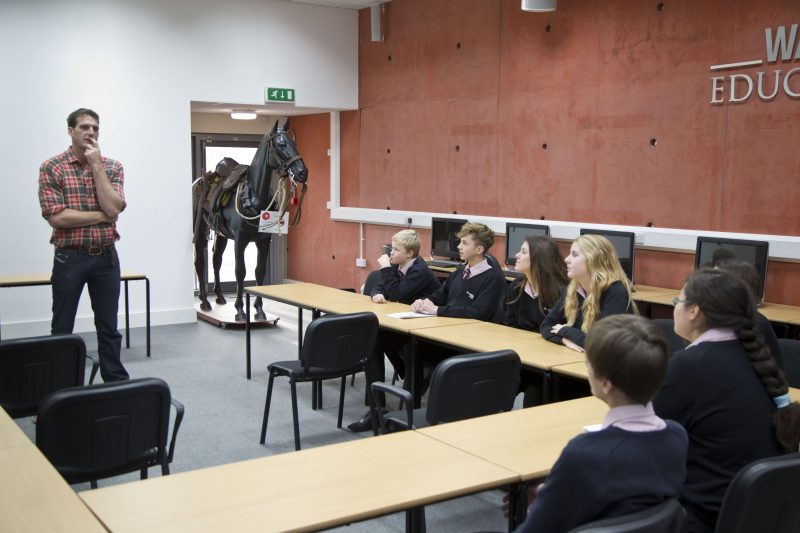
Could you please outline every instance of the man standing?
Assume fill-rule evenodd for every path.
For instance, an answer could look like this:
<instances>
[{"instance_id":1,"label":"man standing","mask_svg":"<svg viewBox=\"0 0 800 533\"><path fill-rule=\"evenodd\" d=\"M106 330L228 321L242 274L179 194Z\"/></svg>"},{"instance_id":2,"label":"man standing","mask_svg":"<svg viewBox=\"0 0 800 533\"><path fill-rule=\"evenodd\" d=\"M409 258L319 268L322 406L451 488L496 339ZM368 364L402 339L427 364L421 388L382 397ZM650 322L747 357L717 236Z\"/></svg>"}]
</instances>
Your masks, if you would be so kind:
<instances>
[{"instance_id":1,"label":"man standing","mask_svg":"<svg viewBox=\"0 0 800 533\"><path fill-rule=\"evenodd\" d=\"M128 379L128 373L120 361L121 335L116 328L120 287L120 267L114 244L119 238L115 224L119 214L125 207L123 188L123 167L119 162L102 156L97 141L99 133L99 115L90 109L80 108L67 117L68 133L72 140L71 146L65 151L43 162L39 174L39 200L43 216L54 229L50 242L55 246L52 276L53 304L52 333L72 333L78 305L83 288L87 284L94 313L101 373L105 382Z\"/></svg>"}]
</instances>

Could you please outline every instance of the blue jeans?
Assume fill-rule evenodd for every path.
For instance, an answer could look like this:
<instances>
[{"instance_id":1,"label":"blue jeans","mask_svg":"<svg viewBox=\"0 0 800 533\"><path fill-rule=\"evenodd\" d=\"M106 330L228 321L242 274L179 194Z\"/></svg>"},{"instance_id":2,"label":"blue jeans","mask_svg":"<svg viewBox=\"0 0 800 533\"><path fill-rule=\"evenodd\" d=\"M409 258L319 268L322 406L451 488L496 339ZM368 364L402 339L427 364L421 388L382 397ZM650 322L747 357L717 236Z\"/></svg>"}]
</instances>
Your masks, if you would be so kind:
<instances>
[{"instance_id":1,"label":"blue jeans","mask_svg":"<svg viewBox=\"0 0 800 533\"><path fill-rule=\"evenodd\" d=\"M77 250L57 248L55 252L52 275L53 313L51 328L53 334L73 332L75 317L83 288L87 283L93 311L97 337L101 376L105 382L129 379L129 375L121 362L120 356L122 335L117 331L117 318L120 289L120 269L116 250L112 248L97 256L92 256Z\"/></svg>"}]
</instances>

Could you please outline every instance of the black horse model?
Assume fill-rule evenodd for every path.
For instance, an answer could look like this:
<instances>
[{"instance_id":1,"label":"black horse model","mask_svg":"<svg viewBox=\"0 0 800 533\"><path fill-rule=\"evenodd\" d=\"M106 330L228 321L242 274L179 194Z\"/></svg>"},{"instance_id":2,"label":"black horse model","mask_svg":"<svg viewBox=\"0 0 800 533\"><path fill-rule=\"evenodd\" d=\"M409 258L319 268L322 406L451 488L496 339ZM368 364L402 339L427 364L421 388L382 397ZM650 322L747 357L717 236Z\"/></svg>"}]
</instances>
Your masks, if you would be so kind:
<instances>
[{"instance_id":1,"label":"black horse model","mask_svg":"<svg viewBox=\"0 0 800 533\"><path fill-rule=\"evenodd\" d=\"M259 232L260 213L265 210L278 211L279 215L272 223L279 223L292 204L297 206L290 227L299 223L302 201L307 185L308 172L292 138L288 134L288 122L281 128L276 121L272 130L264 135L250 165L241 165L231 158L225 158L219 162L215 170L193 182L195 263L200 289L201 310L209 311L211 307L207 299L206 266L208 231L212 229L216 233L213 258L216 300L220 305L226 302L218 279L222 256L229 238L235 242L235 273L237 284L236 321L244 321L243 286L246 271L244 255L246 245L255 241L258 252L255 276L259 285L264 283L271 239L271 233ZM262 307L262 300L259 296L255 301L256 320L267 319ZM302 186L298 200L297 193L298 183Z\"/></svg>"}]
</instances>

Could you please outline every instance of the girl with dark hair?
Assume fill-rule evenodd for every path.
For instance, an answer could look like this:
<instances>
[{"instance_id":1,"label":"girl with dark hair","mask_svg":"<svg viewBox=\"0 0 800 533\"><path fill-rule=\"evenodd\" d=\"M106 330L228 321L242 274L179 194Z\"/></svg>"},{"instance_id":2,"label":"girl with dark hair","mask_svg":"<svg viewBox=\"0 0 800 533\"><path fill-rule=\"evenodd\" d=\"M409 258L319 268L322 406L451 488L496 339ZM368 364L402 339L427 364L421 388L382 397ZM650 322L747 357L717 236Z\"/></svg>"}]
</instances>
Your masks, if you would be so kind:
<instances>
[{"instance_id":1,"label":"girl with dark hair","mask_svg":"<svg viewBox=\"0 0 800 533\"><path fill-rule=\"evenodd\" d=\"M516 255L516 270L522 273L524 277L514 281L509 288L504 317L504 324L513 327L538 332L541 324L549 310L554 306L569 281L566 274L566 270L557 245L551 238L543 236L527 236L523 243L520 250Z\"/></svg>"},{"instance_id":2,"label":"girl with dark hair","mask_svg":"<svg viewBox=\"0 0 800 533\"><path fill-rule=\"evenodd\" d=\"M687 464L687 478L680 498L687 511L688 532L713 532L725 492L733 476L745 466L755 460L797 450L800 442L800 405L791 402L785 377L765 345L755 320L756 309L752 293L743 280L730 272L703 268L694 273L686 282L680 296L674 299L675 332L692 343L686 348L673 354L663 386L654 400L655 412L661 417L676 420L686 428L690 440Z\"/></svg>"}]
</instances>

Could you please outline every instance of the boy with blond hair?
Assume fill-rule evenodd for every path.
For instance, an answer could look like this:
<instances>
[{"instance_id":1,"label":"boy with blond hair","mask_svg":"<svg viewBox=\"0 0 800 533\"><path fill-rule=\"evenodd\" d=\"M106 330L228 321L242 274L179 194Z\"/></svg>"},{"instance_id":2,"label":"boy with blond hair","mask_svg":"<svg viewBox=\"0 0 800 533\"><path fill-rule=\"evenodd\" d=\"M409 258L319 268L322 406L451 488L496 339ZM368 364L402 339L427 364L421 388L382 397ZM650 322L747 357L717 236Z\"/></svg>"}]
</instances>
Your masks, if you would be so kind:
<instances>
[{"instance_id":1,"label":"boy with blond hair","mask_svg":"<svg viewBox=\"0 0 800 533\"><path fill-rule=\"evenodd\" d=\"M442 286L419 255L421 244L420 234L413 230L401 230L392 237L392 249L390 254L383 254L377 260L380 266L381 280L372 291L370 295L373 301L380 304L389 301L410 304L418 298L427 298ZM388 357L401 377L405 375L403 352L410 339L405 335L383 330L379 334L376 352L368 359L366 371L367 387L365 394L369 394L371 383L385 380L385 366L384 353ZM372 429L372 421L369 411L361 418L347 427L352 431L366 431Z\"/></svg>"}]
</instances>

